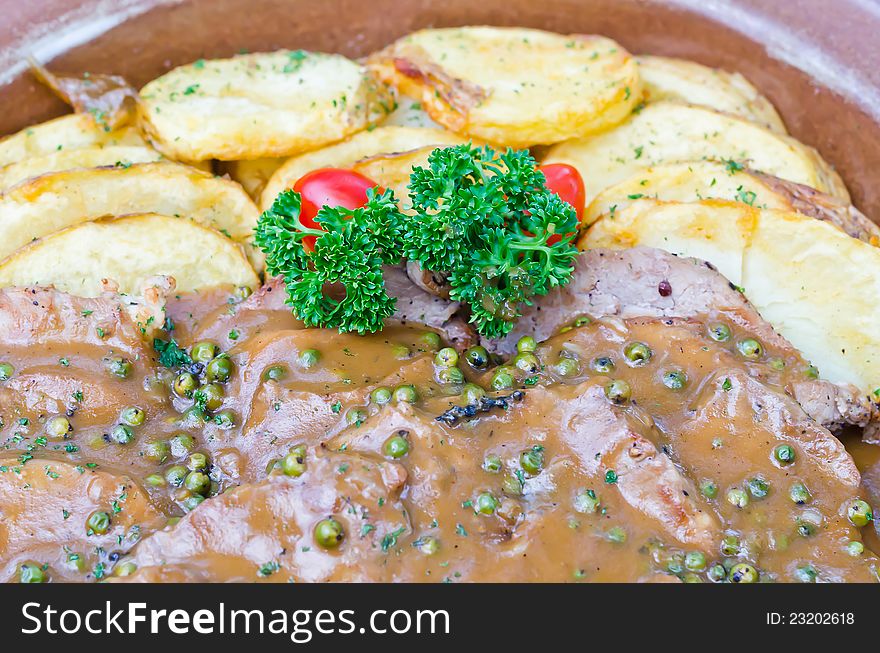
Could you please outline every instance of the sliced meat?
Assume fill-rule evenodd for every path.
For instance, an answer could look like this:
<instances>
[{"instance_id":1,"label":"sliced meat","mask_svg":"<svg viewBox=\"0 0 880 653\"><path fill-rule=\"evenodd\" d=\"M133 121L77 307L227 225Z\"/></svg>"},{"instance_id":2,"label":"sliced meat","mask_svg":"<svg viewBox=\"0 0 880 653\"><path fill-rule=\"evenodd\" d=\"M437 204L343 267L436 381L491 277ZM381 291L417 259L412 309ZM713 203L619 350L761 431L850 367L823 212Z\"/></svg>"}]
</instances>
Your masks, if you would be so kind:
<instances>
[{"instance_id":1,"label":"sliced meat","mask_svg":"<svg viewBox=\"0 0 880 653\"><path fill-rule=\"evenodd\" d=\"M165 525L166 519L154 508L146 494L131 478L98 468L46 459L25 457L0 460L0 557L2 561L0 576L4 582L17 578L19 564L26 562L47 565L46 575L52 580L98 580L110 574L119 555L129 550L144 536ZM94 512L102 512L109 516L109 525L106 532L91 532L87 520Z\"/></svg>"},{"instance_id":2,"label":"sliced meat","mask_svg":"<svg viewBox=\"0 0 880 653\"><path fill-rule=\"evenodd\" d=\"M576 262L572 280L567 286L552 291L533 306L527 307L514 330L503 339L484 341L484 345L491 350L507 354L515 353L517 339L530 334L539 341L545 340L580 317L618 316L624 318L643 316L697 318L704 320L720 319L740 327L763 342L792 352L797 351L763 319L740 292L707 262L677 256L654 248L637 247L623 250L597 249L583 252ZM837 430L845 424L863 427L880 421L880 407L851 384L839 385L832 391L829 383L805 378L789 389L793 396L804 399L807 412L826 427Z\"/></svg>"},{"instance_id":3,"label":"sliced meat","mask_svg":"<svg viewBox=\"0 0 880 653\"><path fill-rule=\"evenodd\" d=\"M317 447L306 454L306 471L298 479L276 475L254 484L245 485L209 499L175 525L144 539L128 560L138 566L137 573L119 580L136 581L143 579L170 578L192 582L259 582L388 581L390 572L382 560L392 557L386 538L402 537L410 529L399 499L399 486L386 480L397 475L385 470L397 464L380 460L372 460L348 453L329 453ZM313 532L319 521L333 518L343 525L345 539L336 550L323 548L315 539Z\"/></svg>"}]
</instances>

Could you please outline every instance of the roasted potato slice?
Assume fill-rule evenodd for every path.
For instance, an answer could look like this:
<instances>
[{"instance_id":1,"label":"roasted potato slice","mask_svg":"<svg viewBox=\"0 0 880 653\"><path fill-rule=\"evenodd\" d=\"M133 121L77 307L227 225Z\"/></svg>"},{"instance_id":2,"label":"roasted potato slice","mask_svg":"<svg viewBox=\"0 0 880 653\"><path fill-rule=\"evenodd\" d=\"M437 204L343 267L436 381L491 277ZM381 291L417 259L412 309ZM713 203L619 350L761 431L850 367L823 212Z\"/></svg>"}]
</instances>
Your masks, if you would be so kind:
<instances>
[{"instance_id":1,"label":"roasted potato slice","mask_svg":"<svg viewBox=\"0 0 880 653\"><path fill-rule=\"evenodd\" d=\"M794 211L829 222L851 236L875 245L880 244L880 228L850 204L809 187L745 168L734 162L695 161L684 163L662 165L646 169L616 185L601 192L588 206L584 216L584 225L590 225L605 214L610 214L624 209L635 200L645 197L662 201L695 202L706 199L717 199L741 202L754 207Z\"/></svg>"},{"instance_id":2,"label":"roasted potato slice","mask_svg":"<svg viewBox=\"0 0 880 653\"><path fill-rule=\"evenodd\" d=\"M40 157L71 149L116 146L137 146L146 147L147 143L137 129L128 127L113 131L98 123L88 114L70 114L42 123L27 128L0 140L0 166L6 166L33 157Z\"/></svg>"},{"instance_id":3,"label":"roasted potato slice","mask_svg":"<svg viewBox=\"0 0 880 653\"><path fill-rule=\"evenodd\" d=\"M185 292L224 285L256 288L258 279L241 245L213 229L206 228L188 219L152 214L142 214L83 223L51 234L17 250L13 255L0 262L0 286L52 285L61 290L77 296L88 297L98 296L105 287L106 280L117 283L119 293L138 294L152 276L165 275L174 277L178 291Z\"/></svg>"},{"instance_id":4,"label":"roasted potato slice","mask_svg":"<svg viewBox=\"0 0 880 653\"><path fill-rule=\"evenodd\" d=\"M139 113L142 126L159 150L172 158L188 161L199 161L208 159L237 160L289 156L340 140L378 121L390 111L391 97L386 88L373 79L362 66L340 55L281 50L273 53L240 55L233 58L197 62L176 68L146 85L141 91Z\"/></svg>"},{"instance_id":5,"label":"roasted potato slice","mask_svg":"<svg viewBox=\"0 0 880 653\"><path fill-rule=\"evenodd\" d=\"M465 27L421 30L402 38L369 58L368 63L380 78L420 103L433 120L449 129L490 142L521 148L538 144L550 144L602 130L623 121L641 98L641 85L636 62L620 45L607 38L581 35L567 36L531 29L487 27Z\"/></svg>"},{"instance_id":6,"label":"roasted potato slice","mask_svg":"<svg viewBox=\"0 0 880 653\"><path fill-rule=\"evenodd\" d=\"M550 148L542 163L567 163L576 167L585 180L588 205L598 193L640 173L645 169L663 164L705 160L724 161L730 160L787 180L806 185L849 202L849 195L840 177L814 150L790 137L774 133L756 124L706 108L669 102L660 102L646 106L617 128L596 136L572 140Z\"/></svg>"},{"instance_id":7,"label":"roasted potato slice","mask_svg":"<svg viewBox=\"0 0 880 653\"><path fill-rule=\"evenodd\" d=\"M423 108L420 102L414 101L409 98L405 98L398 103L393 111L381 122L381 126L392 126L415 127L438 129L443 129L440 125L433 120Z\"/></svg>"},{"instance_id":8,"label":"roasted potato slice","mask_svg":"<svg viewBox=\"0 0 880 653\"><path fill-rule=\"evenodd\" d=\"M187 218L223 232L237 241L249 240L258 217L258 209L239 185L181 164L160 162L90 169L78 169L44 175L15 186L0 197L0 259L10 255L16 249L34 240L70 226L103 217L137 213L156 213Z\"/></svg>"},{"instance_id":9,"label":"roasted potato slice","mask_svg":"<svg viewBox=\"0 0 880 653\"><path fill-rule=\"evenodd\" d=\"M739 117L762 125L773 131L783 134L787 133L783 122L773 105L747 80L740 74L711 68L691 61L667 57L643 55L636 57L644 87L644 99L646 103L668 100L703 106Z\"/></svg>"},{"instance_id":10,"label":"roasted potato slice","mask_svg":"<svg viewBox=\"0 0 880 653\"><path fill-rule=\"evenodd\" d=\"M641 200L595 223L578 242L582 248L646 245L709 261L744 293L765 319L819 368L822 378L837 383L849 383L871 396L880 386L880 305L873 299L880 296L880 249L850 237L830 224L795 212L753 208L742 204L709 200L688 204Z\"/></svg>"},{"instance_id":11,"label":"roasted potato slice","mask_svg":"<svg viewBox=\"0 0 880 653\"><path fill-rule=\"evenodd\" d=\"M0 168L0 189L5 190L14 185L25 180L49 173L81 168L90 168L110 166L126 167L134 163L155 162L164 158L161 154L152 148L144 146L109 146L104 148L92 147L58 151L54 153L30 158Z\"/></svg>"},{"instance_id":12,"label":"roasted potato slice","mask_svg":"<svg viewBox=\"0 0 880 653\"><path fill-rule=\"evenodd\" d=\"M254 201L258 201L263 190L271 177L286 160L285 158L263 158L259 159L224 162L218 162L219 174L227 174L233 180L240 184Z\"/></svg>"},{"instance_id":13,"label":"roasted potato slice","mask_svg":"<svg viewBox=\"0 0 880 653\"><path fill-rule=\"evenodd\" d=\"M274 174L265 187L260 202L262 210L267 210L280 192L291 187L301 177L311 171L326 167L350 168L360 161L372 157L381 157L431 148L417 162L422 163L433 146L444 147L468 142L459 135L440 129L428 129L415 127L383 126L370 131L365 131L355 135L343 142L289 159ZM380 185L394 188L399 200L406 196L400 194L399 181L403 170L408 174L417 159L409 157L385 158L388 177L384 176L381 167L375 165L361 171Z\"/></svg>"}]
</instances>

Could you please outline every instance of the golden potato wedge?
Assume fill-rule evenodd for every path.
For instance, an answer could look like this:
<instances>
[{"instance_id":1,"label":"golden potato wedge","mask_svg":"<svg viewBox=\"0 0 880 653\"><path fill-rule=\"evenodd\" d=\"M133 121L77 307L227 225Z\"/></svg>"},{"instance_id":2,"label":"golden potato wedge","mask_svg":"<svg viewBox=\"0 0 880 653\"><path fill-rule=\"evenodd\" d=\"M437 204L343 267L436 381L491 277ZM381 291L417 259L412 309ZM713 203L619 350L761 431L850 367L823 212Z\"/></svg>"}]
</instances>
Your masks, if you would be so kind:
<instances>
[{"instance_id":1,"label":"golden potato wedge","mask_svg":"<svg viewBox=\"0 0 880 653\"><path fill-rule=\"evenodd\" d=\"M265 158L250 160L223 162L218 162L218 173L227 174L233 180L240 184L254 201L258 201L263 190L271 177L287 159L281 157L277 158Z\"/></svg>"},{"instance_id":2,"label":"golden potato wedge","mask_svg":"<svg viewBox=\"0 0 880 653\"><path fill-rule=\"evenodd\" d=\"M178 291L185 292L223 285L256 287L259 281L241 245L215 230L204 227L188 219L152 214L142 214L107 219L79 224L46 236L20 249L0 263L0 286L52 285L61 290L77 296L92 297L100 295L107 280L115 282L120 293L137 294L156 275L173 276Z\"/></svg>"},{"instance_id":3,"label":"golden potato wedge","mask_svg":"<svg viewBox=\"0 0 880 653\"><path fill-rule=\"evenodd\" d=\"M756 124L706 108L669 102L659 102L646 106L617 128L596 136L572 140L550 148L541 163L567 163L576 167L584 178L588 205L598 193L640 173L645 169L663 164L705 160L724 161L731 160L754 169L811 187L834 196L848 203L849 195L840 177L815 151L792 138L772 132Z\"/></svg>"},{"instance_id":4,"label":"golden potato wedge","mask_svg":"<svg viewBox=\"0 0 880 653\"><path fill-rule=\"evenodd\" d=\"M646 103L668 100L703 106L739 117L762 125L773 131L783 134L787 133L783 122L773 105L747 80L740 74L711 68L688 60L657 56L644 55L636 57L644 87L644 99Z\"/></svg>"},{"instance_id":5,"label":"golden potato wedge","mask_svg":"<svg viewBox=\"0 0 880 653\"><path fill-rule=\"evenodd\" d=\"M109 146L103 147L90 147L58 151L47 155L32 157L0 168L0 189L4 190L26 179L49 173L81 168L91 168L116 165L124 167L134 163L153 162L161 160L163 156L152 148L144 146Z\"/></svg>"},{"instance_id":6,"label":"golden potato wedge","mask_svg":"<svg viewBox=\"0 0 880 653\"><path fill-rule=\"evenodd\" d=\"M822 378L837 383L850 383L868 395L880 388L880 304L873 299L880 296L880 249L849 236L828 223L795 212L753 208L742 204L708 200L691 204L665 203L642 199L594 224L579 241L581 247L627 247L646 244L678 254L708 260L743 292L765 319L819 368Z\"/></svg>"},{"instance_id":7,"label":"golden potato wedge","mask_svg":"<svg viewBox=\"0 0 880 653\"><path fill-rule=\"evenodd\" d=\"M620 45L604 37L580 35L567 36L531 29L487 27L465 27L421 30L404 37L368 58L368 64L382 80L394 86L403 94L417 100L433 120L449 129L490 142L521 148L538 144L551 144L606 129L624 120L641 98L641 85L636 62Z\"/></svg>"},{"instance_id":8,"label":"golden potato wedge","mask_svg":"<svg viewBox=\"0 0 880 653\"><path fill-rule=\"evenodd\" d=\"M829 222L851 236L875 245L880 244L880 228L850 204L806 186L743 167L734 162L695 161L686 163L667 164L648 168L598 194L584 212L584 225L592 224L603 215L622 210L636 199L647 198L670 202L695 202L706 199L716 199L741 202L754 207L794 211Z\"/></svg>"},{"instance_id":9,"label":"golden potato wedge","mask_svg":"<svg viewBox=\"0 0 880 653\"><path fill-rule=\"evenodd\" d=\"M138 129L127 127L114 131L109 131L86 114L70 114L40 124L34 125L0 140L0 166L5 166L28 158L44 156L66 150L90 147L127 146L148 146Z\"/></svg>"},{"instance_id":10,"label":"golden potato wedge","mask_svg":"<svg viewBox=\"0 0 880 653\"><path fill-rule=\"evenodd\" d=\"M146 85L140 92L139 114L141 125L159 150L172 158L187 161L199 161L208 159L237 160L289 156L340 140L375 123L390 111L391 97L386 88L374 80L362 66L340 55L283 50L271 53L241 55L233 58L197 62L176 68Z\"/></svg>"},{"instance_id":11,"label":"golden potato wedge","mask_svg":"<svg viewBox=\"0 0 880 653\"><path fill-rule=\"evenodd\" d=\"M237 241L249 240L258 217L258 209L239 185L181 164L166 162L135 164L128 167L112 167L72 170L44 175L15 186L0 197L0 259L10 255L16 249L34 240L70 226L104 217L138 213L156 213L187 218L225 233Z\"/></svg>"},{"instance_id":12,"label":"golden potato wedge","mask_svg":"<svg viewBox=\"0 0 880 653\"><path fill-rule=\"evenodd\" d=\"M432 146L443 147L468 142L462 137L446 130L395 126L384 126L356 134L345 141L289 159L276 171L267 184L262 194L260 204L262 210L267 210L280 192L291 187L301 177L311 171L326 167L350 168L362 159L408 152ZM375 166L371 167L369 176L380 185L394 187L399 200L405 198L405 194L401 195L396 186L399 182L401 166L410 165L406 170L407 176L415 159L399 159L390 162L386 159L389 178L381 175L381 169Z\"/></svg>"},{"instance_id":13,"label":"golden potato wedge","mask_svg":"<svg viewBox=\"0 0 880 653\"><path fill-rule=\"evenodd\" d=\"M392 126L415 127L438 129L443 129L440 125L434 121L422 107L421 103L414 101L409 98L404 98L386 118L381 121L380 126Z\"/></svg>"}]
</instances>

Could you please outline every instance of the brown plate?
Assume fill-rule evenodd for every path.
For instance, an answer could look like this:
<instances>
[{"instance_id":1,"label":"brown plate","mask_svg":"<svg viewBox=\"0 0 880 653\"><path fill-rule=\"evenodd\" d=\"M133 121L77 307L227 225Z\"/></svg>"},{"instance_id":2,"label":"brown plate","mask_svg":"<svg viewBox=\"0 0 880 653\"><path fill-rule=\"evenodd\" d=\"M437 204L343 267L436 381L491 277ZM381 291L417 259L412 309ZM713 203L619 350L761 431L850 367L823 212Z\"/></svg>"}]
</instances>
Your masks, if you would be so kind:
<instances>
[{"instance_id":1,"label":"brown plate","mask_svg":"<svg viewBox=\"0 0 880 653\"><path fill-rule=\"evenodd\" d=\"M0 70L7 71L0 87L0 133L8 133L64 112L66 108L27 73L17 72L29 52L61 71L118 73L140 85L176 65L204 57L226 56L242 50L258 51L287 47L341 52L351 56L361 56L419 27L473 24L522 25L564 32L595 32L613 37L635 53L672 54L743 73L774 102L794 136L816 147L842 174L857 205L875 221L880 223L880 99L880 47L875 36L880 30L880 10L868 0L545 0L235 0L28 0L0 0Z\"/></svg>"}]
</instances>

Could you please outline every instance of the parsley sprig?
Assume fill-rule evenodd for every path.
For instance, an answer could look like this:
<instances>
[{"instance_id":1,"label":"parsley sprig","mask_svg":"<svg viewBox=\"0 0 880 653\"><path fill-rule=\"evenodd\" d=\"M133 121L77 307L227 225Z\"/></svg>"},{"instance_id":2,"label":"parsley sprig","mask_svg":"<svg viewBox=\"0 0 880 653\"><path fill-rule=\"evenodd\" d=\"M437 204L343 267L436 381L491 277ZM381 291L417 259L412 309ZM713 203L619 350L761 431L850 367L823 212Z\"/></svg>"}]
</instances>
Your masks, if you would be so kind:
<instances>
[{"instance_id":1,"label":"parsley sprig","mask_svg":"<svg viewBox=\"0 0 880 653\"><path fill-rule=\"evenodd\" d=\"M357 210L323 207L315 219L322 229L309 228L300 223L300 197L295 191L283 191L257 224L255 242L265 252L268 273L283 276L288 288L288 303L306 324L362 333L381 330L384 319L394 314L395 300L387 295L381 266L411 260L449 280L451 298L468 305L475 328L484 336L500 337L511 331L525 304L570 280L577 251L573 242L578 227L575 210L545 187L545 180L529 152L462 145L432 151L426 167L415 167L408 184L412 211L401 212L392 191L369 191L367 205ZM331 296L326 288L333 284L341 284L345 291L342 299ZM317 237L313 253L302 246L304 237Z\"/></svg>"}]
</instances>

